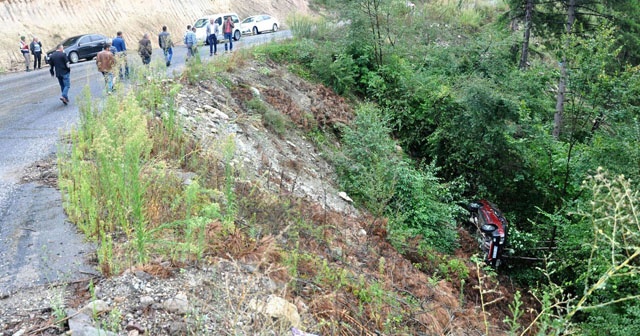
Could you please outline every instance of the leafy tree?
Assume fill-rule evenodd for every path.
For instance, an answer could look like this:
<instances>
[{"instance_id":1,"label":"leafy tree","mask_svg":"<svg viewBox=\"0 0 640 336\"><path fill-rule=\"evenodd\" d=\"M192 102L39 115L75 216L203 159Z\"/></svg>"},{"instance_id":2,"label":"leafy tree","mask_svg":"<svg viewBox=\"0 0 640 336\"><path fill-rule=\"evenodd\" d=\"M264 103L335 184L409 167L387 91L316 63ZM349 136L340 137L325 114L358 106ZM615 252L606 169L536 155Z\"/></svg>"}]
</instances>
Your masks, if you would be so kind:
<instances>
[{"instance_id":1,"label":"leafy tree","mask_svg":"<svg viewBox=\"0 0 640 336\"><path fill-rule=\"evenodd\" d=\"M637 317L640 310L640 295L637 291L640 274L640 217L638 213L638 192L632 188L630 181L621 176L613 178L600 168L596 174L586 180L582 189L587 195L584 200L576 204L575 212L569 215L576 219L563 228L558 253L564 256L559 262L550 264L552 271L547 273L550 284L546 288L546 294L553 298L547 301L541 300L543 307L541 316L555 311L557 320L561 322L546 330L546 334L574 333L598 335L597 329L590 329L604 324L603 317L611 317L607 322L607 330L613 335L622 335L639 328Z\"/></svg>"},{"instance_id":2,"label":"leafy tree","mask_svg":"<svg viewBox=\"0 0 640 336\"><path fill-rule=\"evenodd\" d=\"M455 217L457 213L452 190L433 174L434 167L427 166L422 169L415 168L411 162L398 151L395 142L391 139L387 121L375 106L365 105L358 109L356 118L351 127L346 127L343 131L343 148L335 159L342 187L359 203L366 207L379 217L384 215L390 218L388 230L398 248L402 248L405 238L422 237L425 245L436 248L441 251L451 251L456 245Z\"/></svg>"}]
</instances>

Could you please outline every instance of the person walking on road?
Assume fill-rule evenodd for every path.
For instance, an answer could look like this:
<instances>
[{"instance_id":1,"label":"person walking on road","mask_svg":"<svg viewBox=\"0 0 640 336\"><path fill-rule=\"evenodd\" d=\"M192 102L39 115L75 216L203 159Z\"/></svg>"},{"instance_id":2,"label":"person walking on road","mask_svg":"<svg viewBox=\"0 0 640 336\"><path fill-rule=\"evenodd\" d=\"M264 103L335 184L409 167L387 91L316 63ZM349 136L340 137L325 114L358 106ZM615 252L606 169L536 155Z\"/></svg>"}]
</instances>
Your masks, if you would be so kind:
<instances>
[{"instance_id":1,"label":"person walking on road","mask_svg":"<svg viewBox=\"0 0 640 336\"><path fill-rule=\"evenodd\" d=\"M34 59L33 68L34 70L39 69L41 69L42 46L42 44L37 37L34 37L32 42L30 44L30 50L32 55L34 55Z\"/></svg>"},{"instance_id":2,"label":"person walking on road","mask_svg":"<svg viewBox=\"0 0 640 336\"><path fill-rule=\"evenodd\" d=\"M55 76L57 77L61 90L61 95L60 99L66 106L69 102L68 92L70 88L70 70L69 61L66 54L64 52L63 45L59 43L56 47L56 51L52 53L49 59L50 69L50 73L52 77Z\"/></svg>"},{"instance_id":3,"label":"person walking on road","mask_svg":"<svg viewBox=\"0 0 640 336\"><path fill-rule=\"evenodd\" d=\"M148 65L150 63L152 52L152 48L148 33L145 33L142 38L139 42L138 52L141 58L144 65Z\"/></svg>"},{"instance_id":4,"label":"person walking on road","mask_svg":"<svg viewBox=\"0 0 640 336\"><path fill-rule=\"evenodd\" d=\"M231 16L226 16L226 20L223 24L223 29L225 44L225 52L227 52L227 39L229 42L229 49L228 47L229 52L232 52L233 48L233 41L232 43L233 36L233 32L234 24L232 20Z\"/></svg>"},{"instance_id":5,"label":"person walking on road","mask_svg":"<svg viewBox=\"0 0 640 336\"><path fill-rule=\"evenodd\" d=\"M163 51L165 58L167 68L170 66L173 54L173 43L170 35L167 31L167 27L163 25L161 32L158 37L158 42L160 47Z\"/></svg>"},{"instance_id":6,"label":"person walking on road","mask_svg":"<svg viewBox=\"0 0 640 336\"><path fill-rule=\"evenodd\" d=\"M217 36L219 33L220 28L219 27L219 23L215 22L213 18L211 18L209 23L206 28L207 40L209 44L210 53L210 57L217 54Z\"/></svg>"},{"instance_id":7,"label":"person walking on road","mask_svg":"<svg viewBox=\"0 0 640 336\"><path fill-rule=\"evenodd\" d=\"M185 34L184 38L184 42L187 48L187 60L188 60L195 55L195 53L197 46L197 40L195 32L192 29L191 25L187 25L187 31Z\"/></svg>"},{"instance_id":8,"label":"person walking on road","mask_svg":"<svg viewBox=\"0 0 640 336\"><path fill-rule=\"evenodd\" d=\"M123 79L129 77L129 69L126 58L126 52L127 50L125 40L123 39L123 35L122 31L118 31L117 36L113 39L112 44L116 49L116 54L118 61L121 65L119 78Z\"/></svg>"},{"instance_id":9,"label":"person walking on road","mask_svg":"<svg viewBox=\"0 0 640 336\"><path fill-rule=\"evenodd\" d=\"M104 47L104 49L97 54L96 59L96 63L98 70L103 74L105 82L105 86L108 94L112 93L114 88L114 79L113 70L115 66L116 62L114 54L110 50L111 46L108 42Z\"/></svg>"},{"instance_id":10,"label":"person walking on road","mask_svg":"<svg viewBox=\"0 0 640 336\"><path fill-rule=\"evenodd\" d=\"M30 71L29 65L30 67L30 52L29 45L26 41L26 37L21 35L20 40L20 50L25 60L26 72Z\"/></svg>"}]
</instances>

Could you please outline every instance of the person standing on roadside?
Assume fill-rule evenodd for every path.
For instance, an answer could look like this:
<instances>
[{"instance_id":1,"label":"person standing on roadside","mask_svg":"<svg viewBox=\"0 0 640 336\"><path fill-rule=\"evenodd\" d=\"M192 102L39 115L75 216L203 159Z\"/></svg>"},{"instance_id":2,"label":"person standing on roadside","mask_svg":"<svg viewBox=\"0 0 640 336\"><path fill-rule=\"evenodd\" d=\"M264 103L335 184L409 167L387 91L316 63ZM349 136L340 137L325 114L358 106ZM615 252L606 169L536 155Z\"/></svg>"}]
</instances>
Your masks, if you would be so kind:
<instances>
[{"instance_id":1,"label":"person standing on roadside","mask_svg":"<svg viewBox=\"0 0 640 336\"><path fill-rule=\"evenodd\" d=\"M50 71L51 77L56 76L58 80L61 90L61 95L60 99L66 106L69 102L68 92L70 88L70 70L69 61L66 54L64 52L63 45L59 43L56 47L56 51L52 53L49 59Z\"/></svg>"},{"instance_id":2,"label":"person standing on roadside","mask_svg":"<svg viewBox=\"0 0 640 336\"><path fill-rule=\"evenodd\" d=\"M20 40L20 50L25 60L26 72L30 72L29 64L30 66L30 52L29 45L26 41L26 37L21 35Z\"/></svg>"},{"instance_id":3,"label":"person standing on roadside","mask_svg":"<svg viewBox=\"0 0 640 336\"><path fill-rule=\"evenodd\" d=\"M142 38L139 42L138 52L141 58L144 65L148 65L150 63L152 52L152 48L148 33L145 33Z\"/></svg>"},{"instance_id":4,"label":"person standing on roadside","mask_svg":"<svg viewBox=\"0 0 640 336\"><path fill-rule=\"evenodd\" d=\"M190 25L187 26L187 31L185 34L184 38L184 42L187 48L187 60L188 60L195 55L195 51L197 47L197 40L195 32L193 32Z\"/></svg>"},{"instance_id":5,"label":"person standing on roadside","mask_svg":"<svg viewBox=\"0 0 640 336\"><path fill-rule=\"evenodd\" d=\"M167 27L163 25L161 32L158 37L159 46L163 51L165 58L167 68L170 66L173 54L173 43L170 35L167 31Z\"/></svg>"},{"instance_id":6,"label":"person standing on roadside","mask_svg":"<svg viewBox=\"0 0 640 336\"><path fill-rule=\"evenodd\" d=\"M42 69L41 68L42 44L37 37L34 37L32 42L30 44L30 50L32 55L34 55L34 59L33 68L34 70L38 69Z\"/></svg>"},{"instance_id":7,"label":"person standing on roadside","mask_svg":"<svg viewBox=\"0 0 640 336\"><path fill-rule=\"evenodd\" d=\"M210 52L210 56L216 55L217 53L217 34L219 34L219 26L217 22L215 22L213 18L211 18L209 23L206 28L207 37L207 41L209 44Z\"/></svg>"},{"instance_id":8,"label":"person standing on roadside","mask_svg":"<svg viewBox=\"0 0 640 336\"><path fill-rule=\"evenodd\" d=\"M126 44L123 38L123 34L121 31L117 31L117 36L113 39L112 44L116 49L116 56L118 57L118 61L121 65L120 72L120 79L128 78L129 74L129 69L126 58Z\"/></svg>"},{"instance_id":9,"label":"person standing on roadside","mask_svg":"<svg viewBox=\"0 0 640 336\"><path fill-rule=\"evenodd\" d=\"M97 54L96 59L96 63L98 70L103 74L105 82L105 86L108 94L112 93L114 88L114 84L113 82L114 78L113 73L113 69L116 63L115 56L110 50L111 46L108 42L104 47L104 49Z\"/></svg>"},{"instance_id":10,"label":"person standing on roadside","mask_svg":"<svg viewBox=\"0 0 640 336\"><path fill-rule=\"evenodd\" d=\"M228 47L229 52L232 52L233 46L232 40L233 36L233 32L234 24L232 20L231 16L227 16L225 21L223 24L223 30L225 42L225 52L227 52L227 39L229 42L229 49Z\"/></svg>"}]
</instances>

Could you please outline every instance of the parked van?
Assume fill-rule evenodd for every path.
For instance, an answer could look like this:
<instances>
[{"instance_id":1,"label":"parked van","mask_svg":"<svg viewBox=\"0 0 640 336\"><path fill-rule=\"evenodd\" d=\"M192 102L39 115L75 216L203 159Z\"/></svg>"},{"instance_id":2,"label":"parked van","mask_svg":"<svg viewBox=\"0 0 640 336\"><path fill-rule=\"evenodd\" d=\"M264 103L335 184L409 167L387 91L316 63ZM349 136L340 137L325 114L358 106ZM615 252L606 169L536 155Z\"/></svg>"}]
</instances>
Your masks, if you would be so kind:
<instances>
[{"instance_id":1,"label":"parked van","mask_svg":"<svg viewBox=\"0 0 640 336\"><path fill-rule=\"evenodd\" d=\"M220 13L218 14L209 15L199 18L193 25L196 29L196 36L199 42L203 42L204 44L208 44L206 33L206 29L207 25L212 17L219 25L219 34L217 35L217 39L219 43L223 43L224 38L224 34L222 30L222 26L227 17L231 17L234 24L233 38L235 42L241 39L241 22L238 15L235 13Z\"/></svg>"}]
</instances>

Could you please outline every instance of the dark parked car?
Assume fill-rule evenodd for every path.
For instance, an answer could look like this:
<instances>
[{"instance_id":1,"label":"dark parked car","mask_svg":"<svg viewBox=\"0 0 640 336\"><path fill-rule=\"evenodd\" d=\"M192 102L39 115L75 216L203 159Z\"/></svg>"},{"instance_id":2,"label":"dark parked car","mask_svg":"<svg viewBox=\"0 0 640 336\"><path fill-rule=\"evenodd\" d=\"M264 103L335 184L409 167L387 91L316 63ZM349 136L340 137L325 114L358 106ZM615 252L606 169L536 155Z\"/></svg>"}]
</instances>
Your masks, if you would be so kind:
<instances>
[{"instance_id":1,"label":"dark parked car","mask_svg":"<svg viewBox=\"0 0 640 336\"><path fill-rule=\"evenodd\" d=\"M471 222L476 225L481 235L481 248L485 255L485 262L496 269L502 262L502 256L506 246L507 240L508 222L499 209L493 204L483 199L469 204L468 208L471 214Z\"/></svg>"},{"instance_id":2,"label":"dark parked car","mask_svg":"<svg viewBox=\"0 0 640 336\"><path fill-rule=\"evenodd\" d=\"M68 57L71 63L75 63L82 59L92 60L104 47L105 43L109 40L106 36L98 34L84 34L65 39L62 43L64 50ZM55 50L55 48L46 52L46 60L48 61L50 56Z\"/></svg>"}]
</instances>

